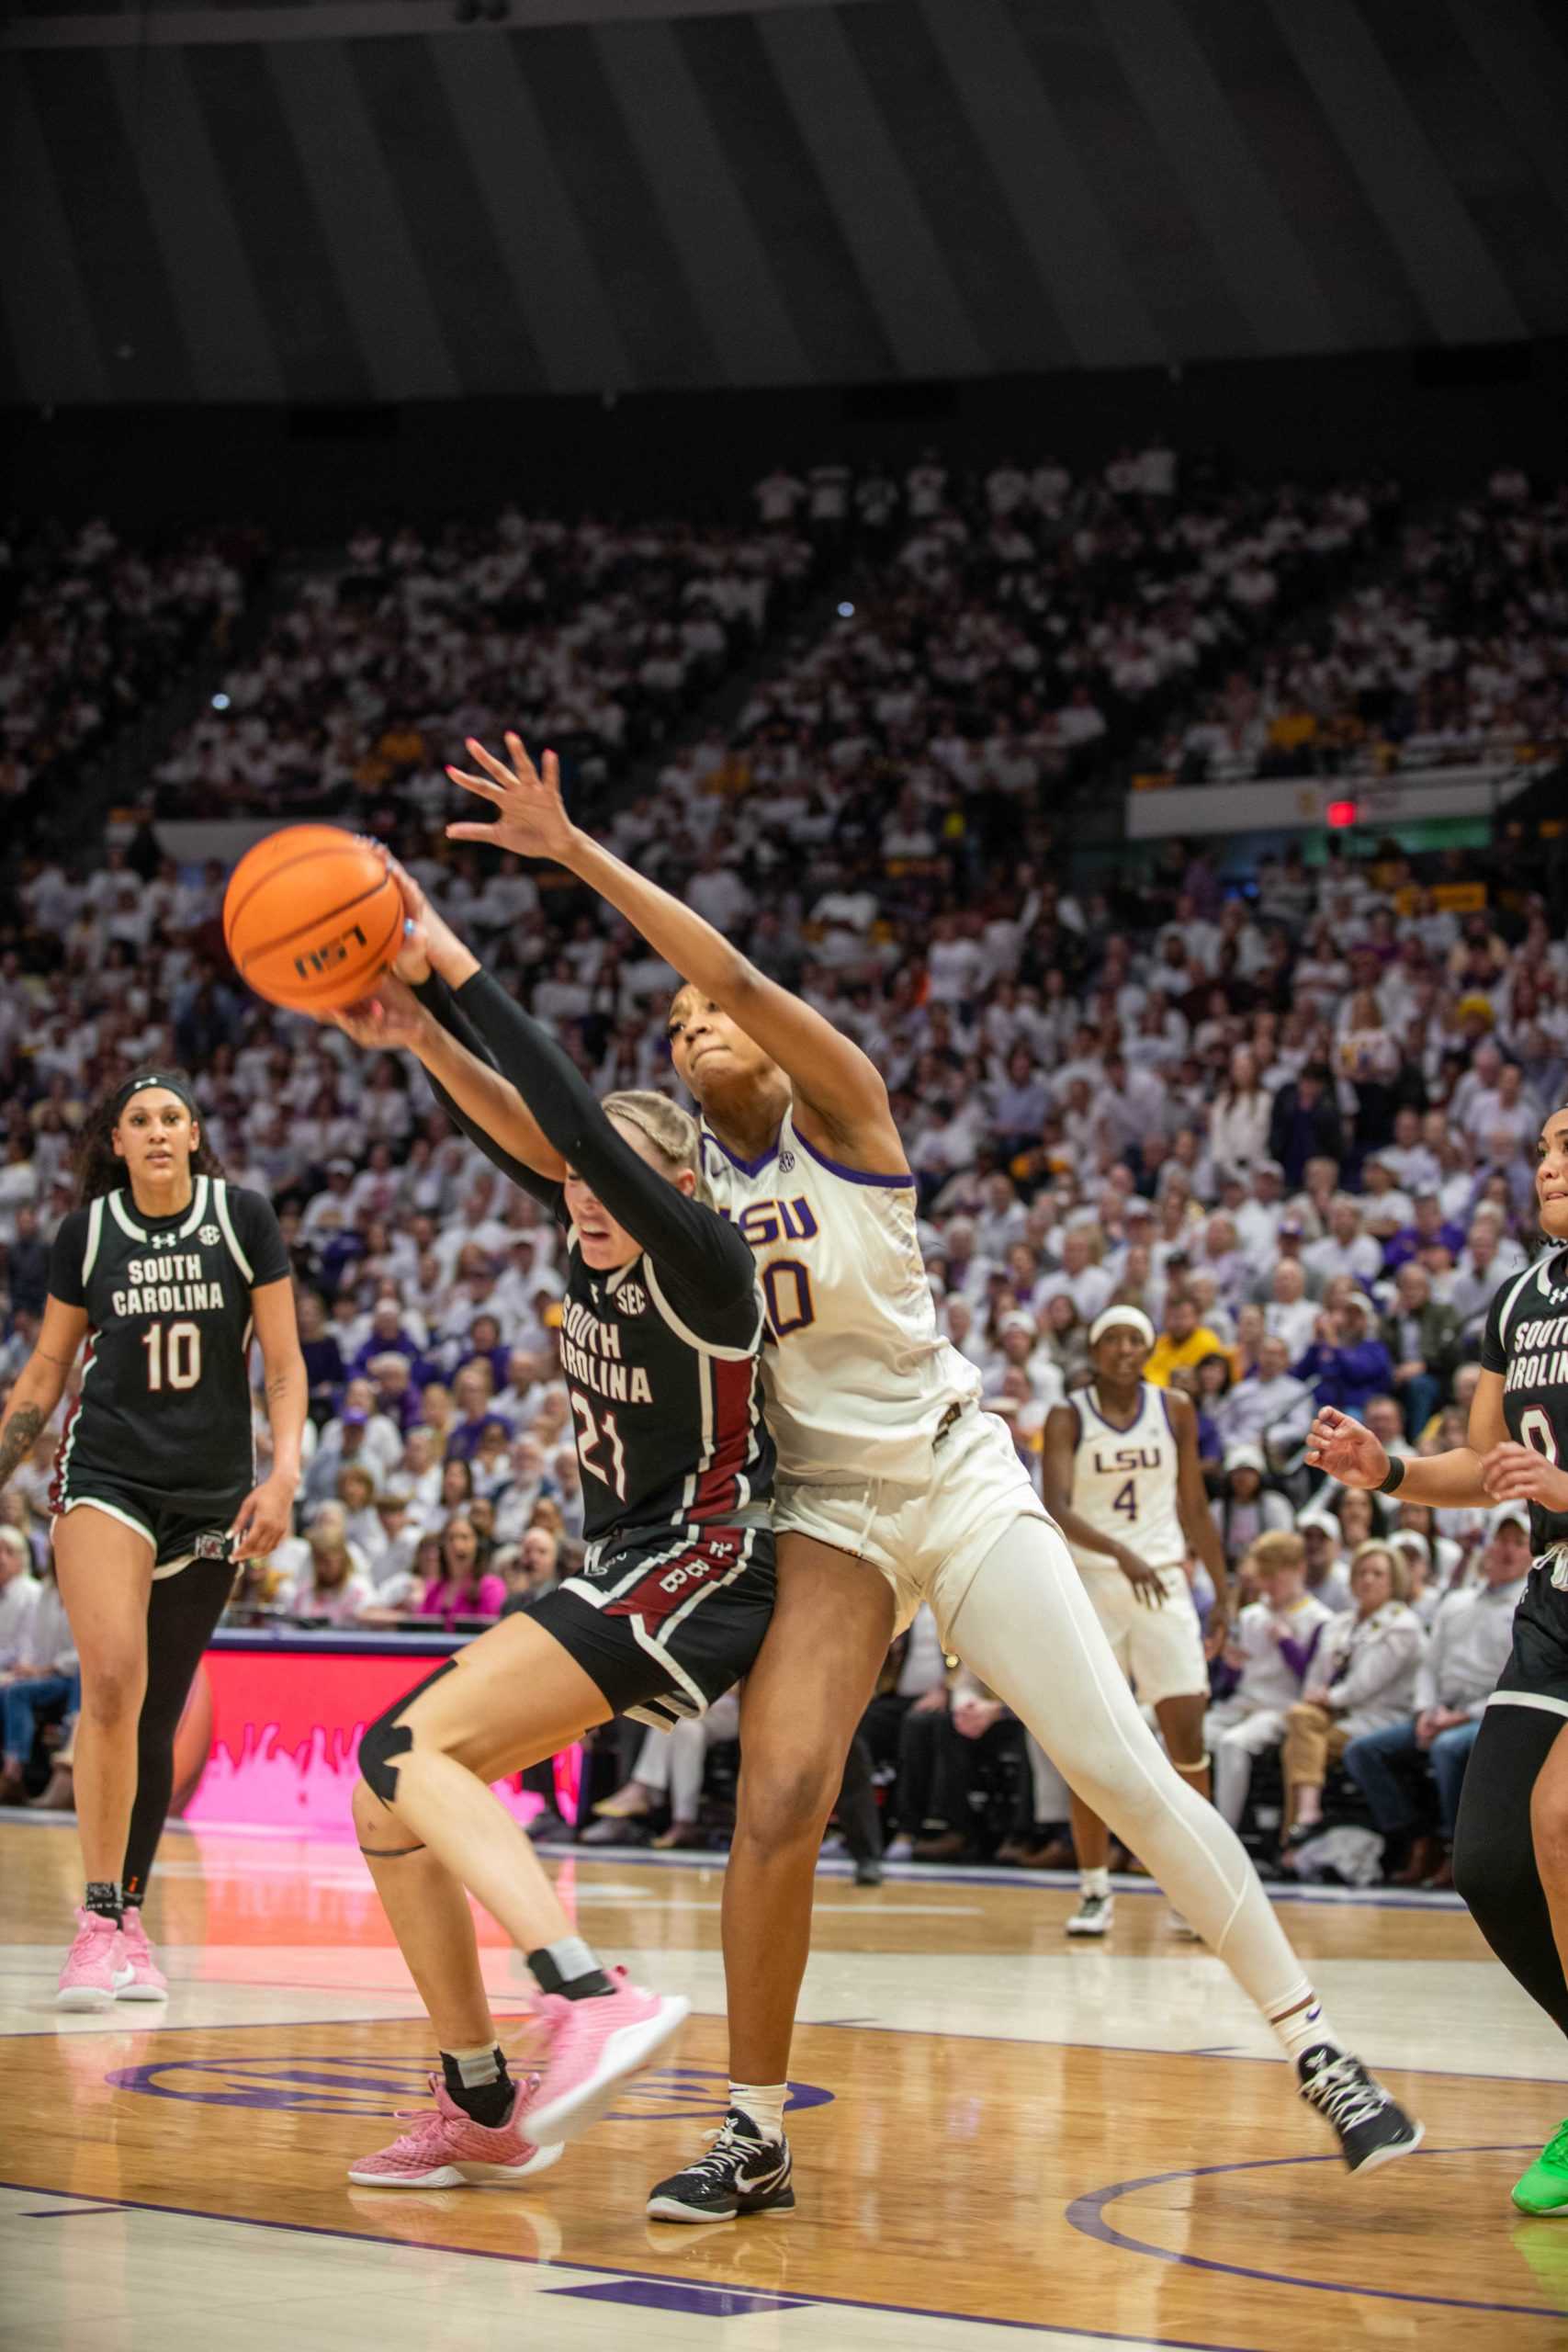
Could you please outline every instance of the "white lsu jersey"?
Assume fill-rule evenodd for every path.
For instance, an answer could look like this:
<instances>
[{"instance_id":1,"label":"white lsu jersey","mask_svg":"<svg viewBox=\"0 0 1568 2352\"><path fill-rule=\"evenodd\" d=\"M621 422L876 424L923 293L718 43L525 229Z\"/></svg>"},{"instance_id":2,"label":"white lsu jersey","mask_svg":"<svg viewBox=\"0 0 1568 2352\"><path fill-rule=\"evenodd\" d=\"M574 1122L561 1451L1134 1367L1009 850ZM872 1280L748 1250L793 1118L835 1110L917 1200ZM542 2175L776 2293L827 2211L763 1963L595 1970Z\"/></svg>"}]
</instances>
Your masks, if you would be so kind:
<instances>
[{"instance_id":1,"label":"white lsu jersey","mask_svg":"<svg viewBox=\"0 0 1568 2352\"><path fill-rule=\"evenodd\" d=\"M1071 1503L1074 1512L1156 1569L1182 1565L1188 1549L1178 1510L1179 1447L1162 1389L1147 1383L1140 1384L1138 1412L1125 1429L1105 1418L1093 1385L1074 1391L1067 1400L1076 1408L1080 1430L1072 1471ZM1115 1566L1110 1555L1089 1551L1075 1543L1071 1547L1080 1567L1098 1572Z\"/></svg>"},{"instance_id":2,"label":"white lsu jersey","mask_svg":"<svg viewBox=\"0 0 1568 2352\"><path fill-rule=\"evenodd\" d=\"M755 1252L769 1326L762 1355L764 1397L782 1478L804 1482L861 1478L923 1487L932 1475L931 1447L945 1413L979 1397L980 1373L940 1334L917 1233L914 1179L862 1173L829 1159L799 1136L786 1113L774 1146L754 1163L739 1160L704 1127L704 1166L716 1207L734 1221Z\"/></svg>"}]
</instances>

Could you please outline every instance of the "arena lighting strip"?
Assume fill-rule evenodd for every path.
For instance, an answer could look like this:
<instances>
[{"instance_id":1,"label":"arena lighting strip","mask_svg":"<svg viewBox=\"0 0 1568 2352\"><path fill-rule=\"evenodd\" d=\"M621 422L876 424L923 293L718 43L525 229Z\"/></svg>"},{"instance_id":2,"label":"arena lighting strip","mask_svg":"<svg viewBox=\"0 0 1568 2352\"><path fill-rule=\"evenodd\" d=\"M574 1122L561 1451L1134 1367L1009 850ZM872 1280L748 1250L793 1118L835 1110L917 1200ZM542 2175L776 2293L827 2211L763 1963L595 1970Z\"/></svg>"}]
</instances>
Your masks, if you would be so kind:
<instances>
[{"instance_id":1,"label":"arena lighting strip","mask_svg":"<svg viewBox=\"0 0 1568 2352\"><path fill-rule=\"evenodd\" d=\"M516 31L559 25L614 24L776 12L820 6L820 0L510 0L510 14L497 21L482 15L473 21L458 17L453 0L321 0L321 5L290 5L290 0L252 0L248 6L223 9L147 6L123 14L16 17L0 27L0 50L179 48L399 36L473 38L487 31ZM837 6L865 5L865 0L836 0Z\"/></svg>"}]
</instances>

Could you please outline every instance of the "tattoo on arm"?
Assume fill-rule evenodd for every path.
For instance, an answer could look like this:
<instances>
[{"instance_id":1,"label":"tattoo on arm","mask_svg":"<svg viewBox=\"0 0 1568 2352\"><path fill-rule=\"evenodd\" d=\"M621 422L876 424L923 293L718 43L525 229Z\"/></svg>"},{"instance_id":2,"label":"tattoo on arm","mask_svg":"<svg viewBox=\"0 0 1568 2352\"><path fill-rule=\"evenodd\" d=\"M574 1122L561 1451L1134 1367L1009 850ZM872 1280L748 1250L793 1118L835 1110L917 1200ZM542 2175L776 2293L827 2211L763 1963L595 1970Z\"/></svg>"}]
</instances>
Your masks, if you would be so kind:
<instances>
[{"instance_id":1,"label":"tattoo on arm","mask_svg":"<svg viewBox=\"0 0 1568 2352\"><path fill-rule=\"evenodd\" d=\"M7 1485L17 1469L30 1452L44 1426L46 1416L39 1406L23 1403L14 1410L0 1437L0 1489Z\"/></svg>"}]
</instances>

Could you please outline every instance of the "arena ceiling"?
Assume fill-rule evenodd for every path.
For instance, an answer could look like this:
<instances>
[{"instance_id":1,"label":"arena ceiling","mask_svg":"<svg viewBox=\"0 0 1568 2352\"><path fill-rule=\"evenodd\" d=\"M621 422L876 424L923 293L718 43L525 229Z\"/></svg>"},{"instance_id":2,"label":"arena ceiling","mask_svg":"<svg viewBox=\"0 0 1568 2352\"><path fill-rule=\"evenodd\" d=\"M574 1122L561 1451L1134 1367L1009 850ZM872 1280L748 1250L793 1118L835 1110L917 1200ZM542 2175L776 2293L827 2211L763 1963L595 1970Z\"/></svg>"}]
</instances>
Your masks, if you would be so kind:
<instances>
[{"instance_id":1,"label":"arena ceiling","mask_svg":"<svg viewBox=\"0 0 1568 2352\"><path fill-rule=\"evenodd\" d=\"M511 0L507 21L458 22L453 0L332 0L111 6L99 0L21 0L0 37L0 401L365 402L531 392L877 381L1517 340L1568 329L1568 9L1526 0Z\"/></svg>"}]
</instances>

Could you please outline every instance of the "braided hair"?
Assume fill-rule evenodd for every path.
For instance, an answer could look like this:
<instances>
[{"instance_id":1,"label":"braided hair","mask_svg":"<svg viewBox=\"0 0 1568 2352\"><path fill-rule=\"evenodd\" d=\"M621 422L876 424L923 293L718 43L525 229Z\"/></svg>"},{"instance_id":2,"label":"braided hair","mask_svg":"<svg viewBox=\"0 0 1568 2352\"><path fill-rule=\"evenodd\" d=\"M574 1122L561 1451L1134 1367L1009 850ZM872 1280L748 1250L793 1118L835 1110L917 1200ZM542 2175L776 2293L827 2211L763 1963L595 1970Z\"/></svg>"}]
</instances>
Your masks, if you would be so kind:
<instances>
[{"instance_id":1,"label":"braided hair","mask_svg":"<svg viewBox=\"0 0 1568 2352\"><path fill-rule=\"evenodd\" d=\"M137 1091L156 1085L177 1093L198 1120L191 1081L183 1070L145 1065L103 1095L84 1120L72 1158L76 1184L75 1206L86 1206L96 1198L120 1189L128 1178L125 1164L113 1149L112 1135L127 1104ZM204 1132L190 1162L192 1175L221 1176L222 1164L207 1141Z\"/></svg>"}]
</instances>

